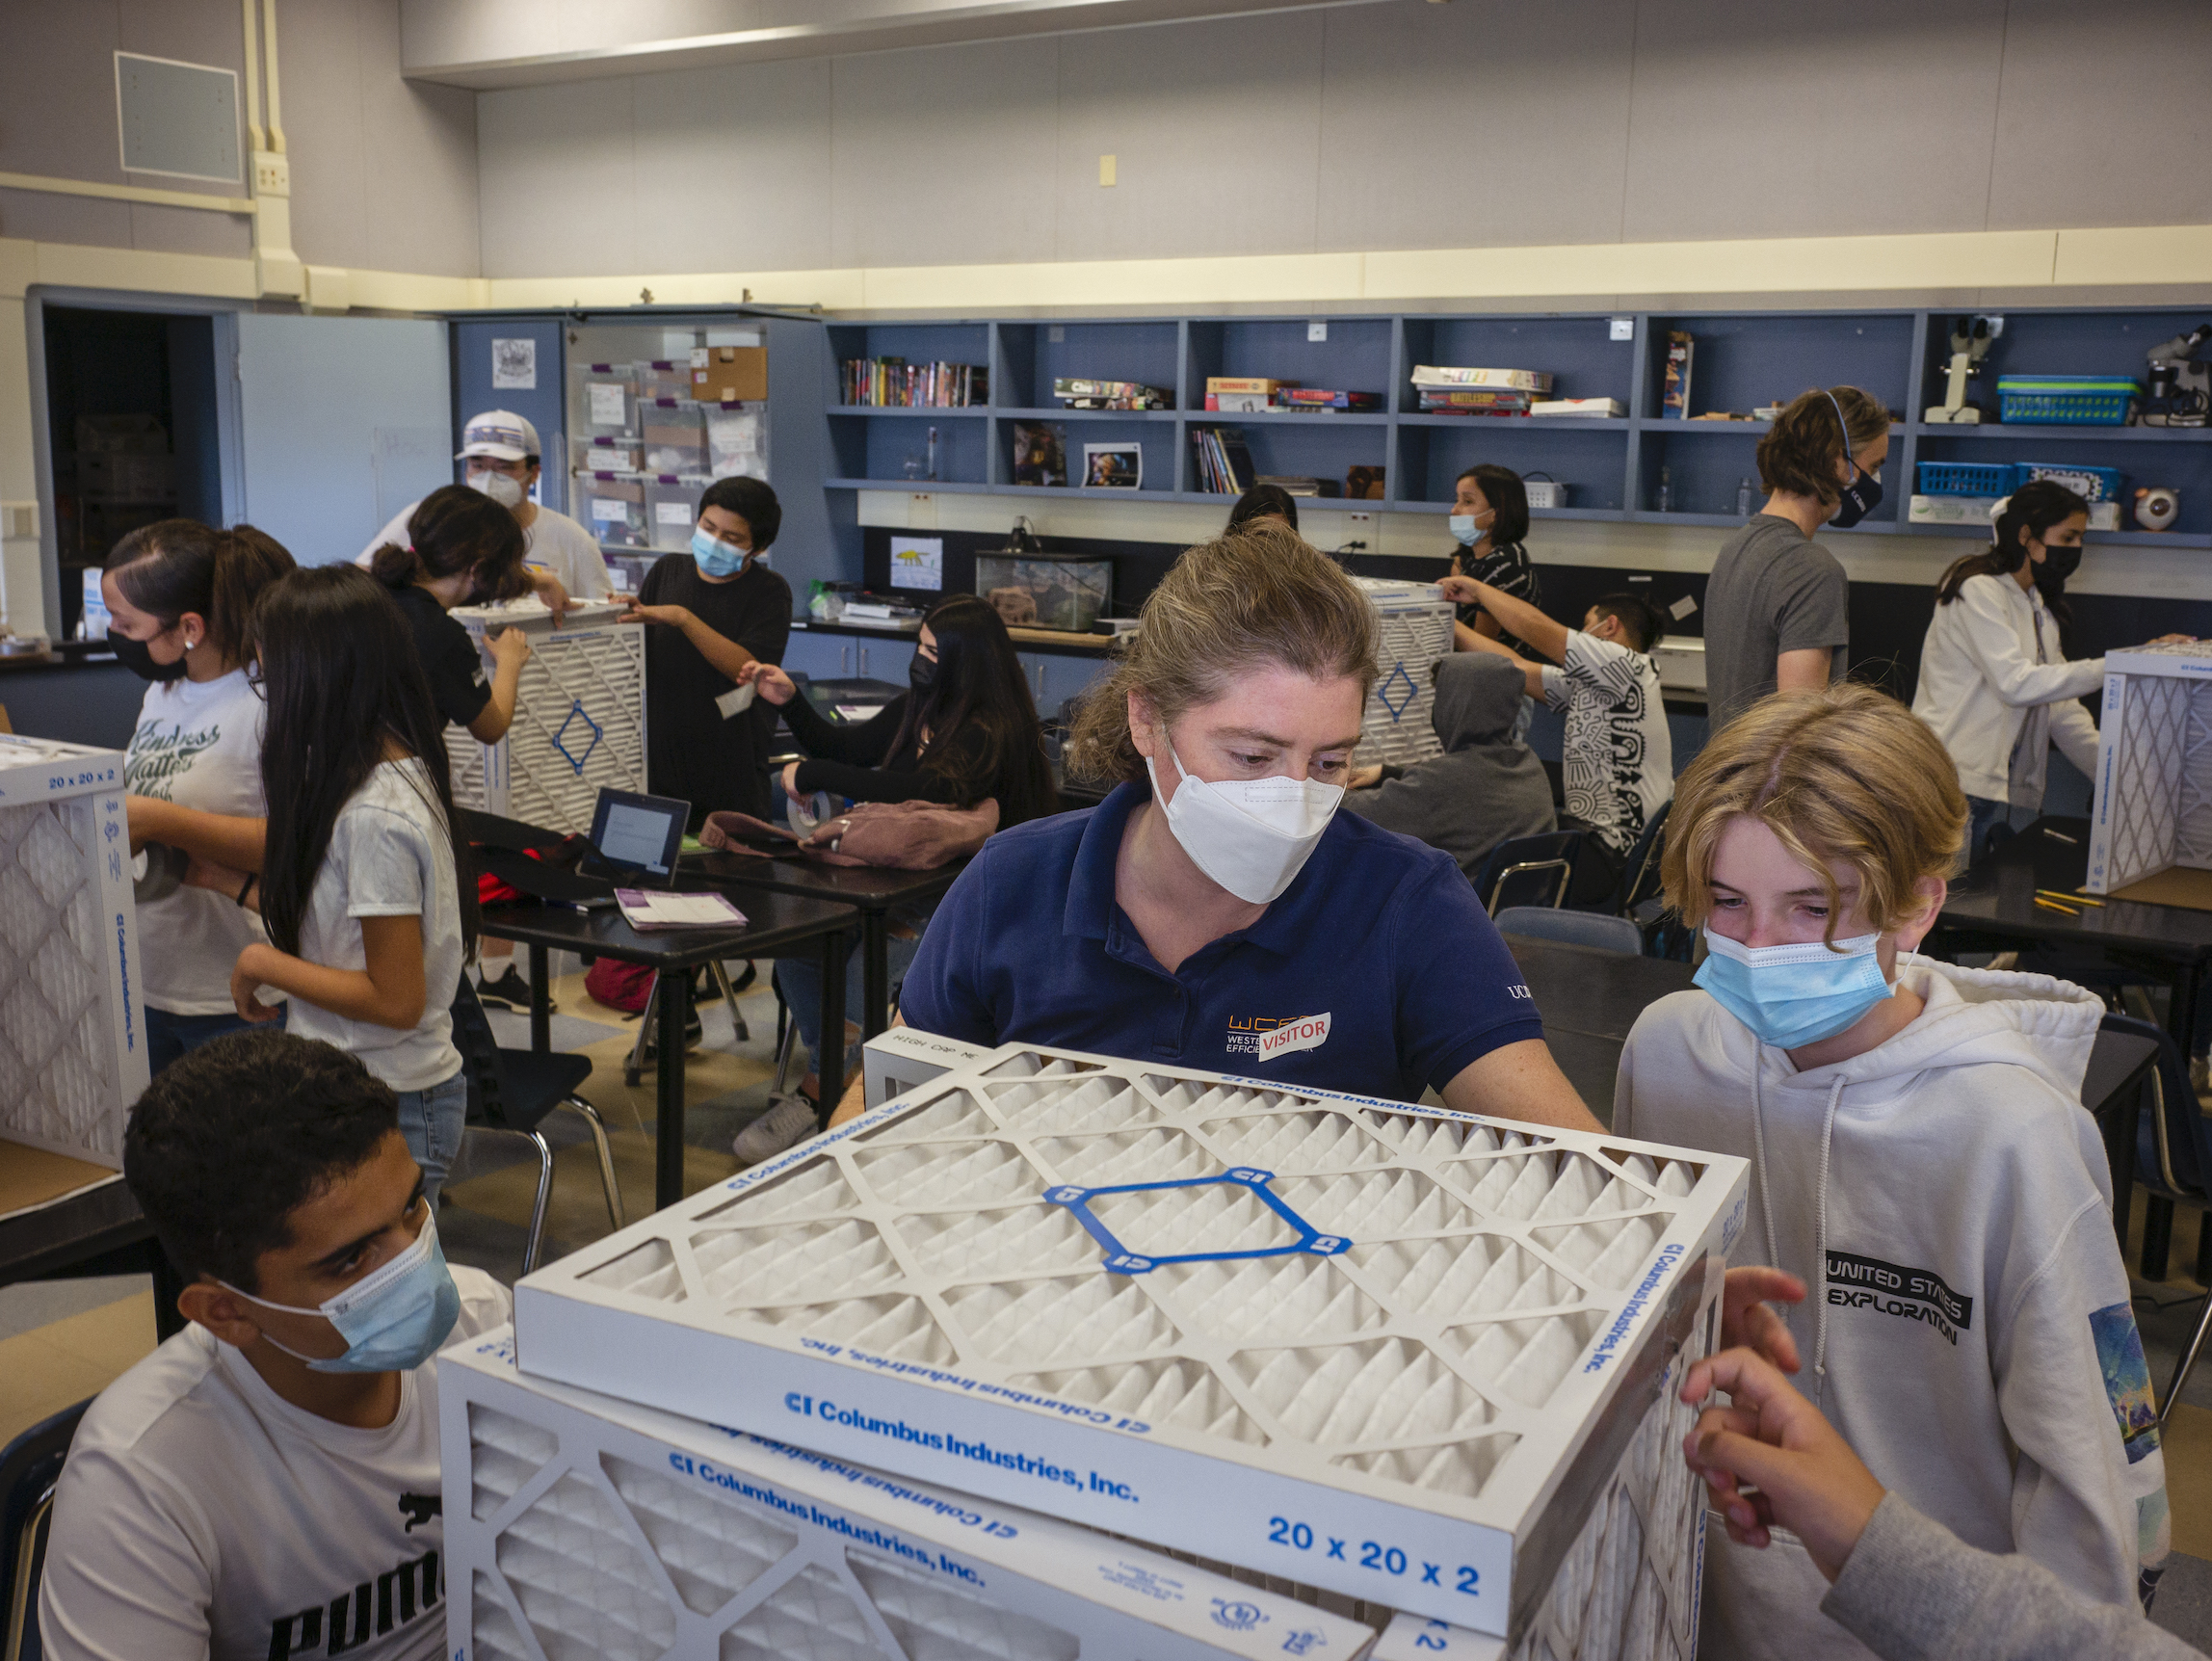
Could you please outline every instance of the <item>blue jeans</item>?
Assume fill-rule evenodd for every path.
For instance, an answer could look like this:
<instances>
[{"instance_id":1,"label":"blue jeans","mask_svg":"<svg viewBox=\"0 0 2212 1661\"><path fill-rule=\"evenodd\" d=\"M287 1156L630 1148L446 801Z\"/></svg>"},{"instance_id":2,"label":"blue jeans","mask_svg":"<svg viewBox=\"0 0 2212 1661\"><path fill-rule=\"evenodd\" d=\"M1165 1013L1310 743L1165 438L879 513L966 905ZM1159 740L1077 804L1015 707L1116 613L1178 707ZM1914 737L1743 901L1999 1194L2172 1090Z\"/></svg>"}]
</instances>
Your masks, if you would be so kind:
<instances>
[{"instance_id":1,"label":"blue jeans","mask_svg":"<svg viewBox=\"0 0 2212 1661\"><path fill-rule=\"evenodd\" d=\"M149 1074L157 1074L185 1054L229 1033L258 1030L281 1030L282 1023L250 1023L234 1013L199 1015L177 1015L142 1005L146 1038Z\"/></svg>"},{"instance_id":2,"label":"blue jeans","mask_svg":"<svg viewBox=\"0 0 2212 1661\"><path fill-rule=\"evenodd\" d=\"M1962 859L1962 870L1983 857L1985 838L1991 828L2000 823L2010 823L2010 804L2006 802L1968 795L1969 818L1965 847Z\"/></svg>"},{"instance_id":3,"label":"blue jeans","mask_svg":"<svg viewBox=\"0 0 2212 1661\"><path fill-rule=\"evenodd\" d=\"M791 1012L808 1054L810 1067L815 1067L822 1052L822 969L818 957L778 960L774 966L774 979ZM894 1006L905 974L918 954L919 935L909 940L893 936L886 942L887 984ZM853 950L848 962L845 1006L848 1019L859 1021L863 993L864 962L856 932L848 937ZM852 1078L853 1052L848 1052L846 1077Z\"/></svg>"},{"instance_id":4,"label":"blue jeans","mask_svg":"<svg viewBox=\"0 0 2212 1661\"><path fill-rule=\"evenodd\" d=\"M425 1090L398 1092L399 1125L409 1151L422 1170L425 1194L434 1210L438 1194L461 1147L467 1107L466 1074L457 1072L452 1078Z\"/></svg>"}]
</instances>

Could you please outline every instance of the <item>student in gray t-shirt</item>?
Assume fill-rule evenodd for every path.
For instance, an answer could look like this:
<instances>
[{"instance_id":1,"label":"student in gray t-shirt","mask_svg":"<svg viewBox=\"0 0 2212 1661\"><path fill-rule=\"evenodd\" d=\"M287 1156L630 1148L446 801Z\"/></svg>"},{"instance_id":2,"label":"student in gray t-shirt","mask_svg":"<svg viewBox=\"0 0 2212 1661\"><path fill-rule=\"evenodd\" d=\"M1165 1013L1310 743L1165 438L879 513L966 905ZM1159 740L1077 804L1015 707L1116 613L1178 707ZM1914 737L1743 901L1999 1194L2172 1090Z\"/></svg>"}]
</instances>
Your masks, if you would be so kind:
<instances>
[{"instance_id":1,"label":"student in gray t-shirt","mask_svg":"<svg viewBox=\"0 0 2212 1661\"><path fill-rule=\"evenodd\" d=\"M1813 535L1826 524L1854 525L1881 499L1879 470L1888 451L1889 413L1878 399L1849 385L1806 391L1785 408L1757 446L1757 464L1770 496L1764 507L1720 551L1707 585L1704 625L1709 720L1714 730L1756 700L1778 690L1818 688L1848 670L1848 581L1841 564Z\"/></svg>"}]
</instances>

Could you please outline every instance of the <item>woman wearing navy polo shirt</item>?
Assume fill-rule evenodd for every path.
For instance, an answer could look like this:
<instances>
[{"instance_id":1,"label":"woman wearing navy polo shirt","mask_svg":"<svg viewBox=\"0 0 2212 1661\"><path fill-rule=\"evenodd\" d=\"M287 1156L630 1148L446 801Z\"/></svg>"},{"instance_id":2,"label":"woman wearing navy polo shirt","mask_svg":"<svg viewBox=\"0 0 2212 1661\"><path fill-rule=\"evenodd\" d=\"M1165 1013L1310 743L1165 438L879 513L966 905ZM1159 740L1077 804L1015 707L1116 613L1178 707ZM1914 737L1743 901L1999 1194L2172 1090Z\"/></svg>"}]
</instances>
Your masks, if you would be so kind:
<instances>
[{"instance_id":1,"label":"woman wearing navy polo shirt","mask_svg":"<svg viewBox=\"0 0 2212 1661\"><path fill-rule=\"evenodd\" d=\"M1375 674L1374 614L1358 588L1324 556L1287 532L1265 527L1190 549L1148 599L1125 660L1086 704L1069 741L1071 770L1120 781L1098 808L1032 822L995 835L946 895L901 991L905 1024L974 1042L1027 1041L1413 1102L1432 1084L1451 1108L1587 1130L1598 1127L1550 1056L1523 978L1451 857L1336 810Z\"/></svg>"}]
</instances>

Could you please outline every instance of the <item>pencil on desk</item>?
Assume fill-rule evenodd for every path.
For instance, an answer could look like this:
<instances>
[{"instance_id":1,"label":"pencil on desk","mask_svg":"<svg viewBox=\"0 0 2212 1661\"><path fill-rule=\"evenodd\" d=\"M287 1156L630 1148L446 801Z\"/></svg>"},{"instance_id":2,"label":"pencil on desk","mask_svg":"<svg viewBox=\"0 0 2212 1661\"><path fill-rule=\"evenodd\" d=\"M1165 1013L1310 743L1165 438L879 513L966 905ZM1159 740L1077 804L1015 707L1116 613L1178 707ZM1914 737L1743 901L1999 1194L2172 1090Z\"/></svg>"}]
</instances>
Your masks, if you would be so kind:
<instances>
[{"instance_id":1,"label":"pencil on desk","mask_svg":"<svg viewBox=\"0 0 2212 1661\"><path fill-rule=\"evenodd\" d=\"M2074 907L2045 898L2039 894L2035 896L2034 903L2037 907L2068 915L2078 917L2082 913Z\"/></svg>"},{"instance_id":2,"label":"pencil on desk","mask_svg":"<svg viewBox=\"0 0 2212 1661\"><path fill-rule=\"evenodd\" d=\"M2105 904L2104 900L2085 895L2067 893L2064 891L2038 889L2035 893L2040 897L2054 900L2067 905L2079 907L2084 906L2100 908Z\"/></svg>"}]
</instances>

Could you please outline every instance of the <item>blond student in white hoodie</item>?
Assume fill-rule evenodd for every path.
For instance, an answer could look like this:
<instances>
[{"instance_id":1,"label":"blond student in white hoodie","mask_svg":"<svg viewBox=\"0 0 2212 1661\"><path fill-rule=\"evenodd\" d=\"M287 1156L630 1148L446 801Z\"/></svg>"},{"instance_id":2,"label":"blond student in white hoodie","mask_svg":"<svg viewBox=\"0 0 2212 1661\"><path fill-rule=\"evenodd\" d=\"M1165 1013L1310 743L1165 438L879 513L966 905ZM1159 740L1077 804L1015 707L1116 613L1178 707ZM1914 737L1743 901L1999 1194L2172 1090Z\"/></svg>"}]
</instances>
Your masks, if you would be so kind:
<instances>
[{"instance_id":1,"label":"blond student in white hoodie","mask_svg":"<svg viewBox=\"0 0 2212 1661\"><path fill-rule=\"evenodd\" d=\"M2066 660L2059 636L2067 618L2064 585L2079 565L2090 512L2087 501L2067 486L2045 480L2028 484L1996 506L1991 547L1955 562L1937 583L1935 613L1924 641L1913 712L1931 725L1956 765L1970 811L1966 854L1979 856L1988 830L2016 807L2037 811L2043 802L2049 750L2054 746L2086 776L2095 777L2098 728L2079 699L2103 686L2104 659Z\"/></svg>"},{"instance_id":2,"label":"blond student in white hoodie","mask_svg":"<svg viewBox=\"0 0 2212 1661\"><path fill-rule=\"evenodd\" d=\"M1678 781L1662 862L1668 898L1706 937L1698 987L1651 1005L1631 1030L1619 1071L1614 1126L1622 1135L1746 1156L1753 1162L1750 1218L1734 1254L1798 1275L1811 1296L1789 1315L1807 1391L1884 1484L1974 1546L2036 1559L2076 1594L2119 1605L2146 1591L2167 1550L2166 1495L2148 1374L2111 1223L2109 1176L2097 1129L2077 1095L2102 1010L2087 991L2042 976L1960 969L1912 953L1939 912L1965 819L1964 802L1942 746L1904 706L1865 686L1841 685L1765 699L1718 734ZM1732 1543L1709 1532L1704 1599L1707 1653L1807 1661L1868 1653L1818 1609L1827 1585L1802 1547L1783 1534L1764 1554Z\"/></svg>"}]
</instances>

